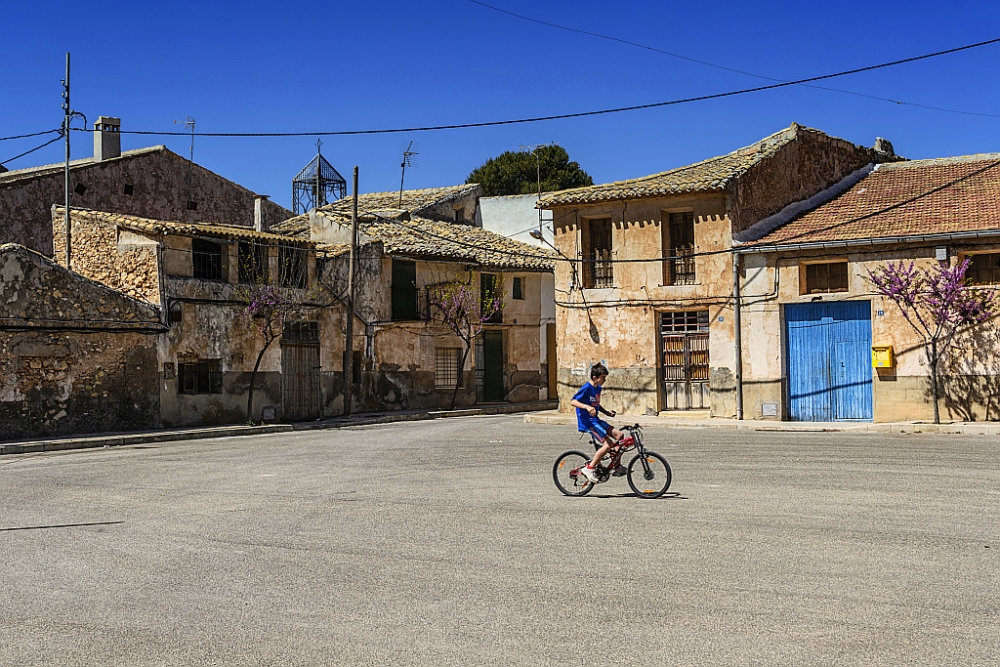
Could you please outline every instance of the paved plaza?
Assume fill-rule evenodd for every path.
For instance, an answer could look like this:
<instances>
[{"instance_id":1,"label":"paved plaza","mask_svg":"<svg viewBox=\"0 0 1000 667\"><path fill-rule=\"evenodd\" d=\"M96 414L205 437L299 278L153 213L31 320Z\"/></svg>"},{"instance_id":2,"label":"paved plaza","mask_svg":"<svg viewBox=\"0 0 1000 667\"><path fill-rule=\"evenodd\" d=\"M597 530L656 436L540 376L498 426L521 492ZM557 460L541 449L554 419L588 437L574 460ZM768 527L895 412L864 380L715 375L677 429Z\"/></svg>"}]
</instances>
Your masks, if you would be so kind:
<instances>
[{"instance_id":1,"label":"paved plaza","mask_svg":"<svg viewBox=\"0 0 1000 667\"><path fill-rule=\"evenodd\" d=\"M521 416L485 416L304 432L0 457L0 665L25 665L991 665L1000 662L1000 448L997 437L647 428L646 446L665 455L674 469L674 483L664 498L646 501L632 496L624 479L614 479L583 499L560 496L551 480L552 461L565 449L587 449L572 427L522 422Z\"/></svg>"}]
</instances>

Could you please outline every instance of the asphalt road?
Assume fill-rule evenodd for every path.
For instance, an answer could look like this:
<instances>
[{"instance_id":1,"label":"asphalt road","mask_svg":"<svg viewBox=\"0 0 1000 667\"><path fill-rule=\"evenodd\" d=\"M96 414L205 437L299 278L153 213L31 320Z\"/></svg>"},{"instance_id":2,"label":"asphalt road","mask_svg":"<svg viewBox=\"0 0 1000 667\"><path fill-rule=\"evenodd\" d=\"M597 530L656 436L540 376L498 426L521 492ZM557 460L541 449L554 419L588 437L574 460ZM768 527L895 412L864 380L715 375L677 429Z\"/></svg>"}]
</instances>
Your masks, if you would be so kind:
<instances>
[{"instance_id":1,"label":"asphalt road","mask_svg":"<svg viewBox=\"0 0 1000 667\"><path fill-rule=\"evenodd\" d=\"M671 461L675 479L668 495L656 501L634 498L624 479L614 479L583 499L560 496L551 481L551 462L564 449L583 448L572 428L524 423L517 416L463 418L324 431L0 458L0 665L994 665L1000 662L1000 445L995 438L646 429L646 443Z\"/></svg>"}]
</instances>

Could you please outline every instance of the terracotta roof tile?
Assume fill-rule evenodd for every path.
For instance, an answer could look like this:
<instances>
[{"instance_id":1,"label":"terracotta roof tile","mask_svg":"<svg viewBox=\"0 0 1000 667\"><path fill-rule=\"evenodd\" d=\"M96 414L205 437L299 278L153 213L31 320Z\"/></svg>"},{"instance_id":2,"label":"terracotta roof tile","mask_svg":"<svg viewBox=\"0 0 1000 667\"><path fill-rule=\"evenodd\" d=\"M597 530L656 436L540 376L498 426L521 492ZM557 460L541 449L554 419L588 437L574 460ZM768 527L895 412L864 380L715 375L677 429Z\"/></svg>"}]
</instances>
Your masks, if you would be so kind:
<instances>
[{"instance_id":1,"label":"terracotta roof tile","mask_svg":"<svg viewBox=\"0 0 1000 667\"><path fill-rule=\"evenodd\" d=\"M464 224L446 223L417 218L407 220L367 215L359 223L359 231L363 237L382 243L386 254L433 259L458 260L500 269L518 269L538 271L552 271L555 255L546 249L520 242L490 231Z\"/></svg>"},{"instance_id":2,"label":"terracotta roof tile","mask_svg":"<svg viewBox=\"0 0 1000 667\"><path fill-rule=\"evenodd\" d=\"M1000 152L941 159L917 160L879 165L867 176L836 198L801 215L752 244L765 245L843 241L988 230L1000 230Z\"/></svg>"},{"instance_id":3,"label":"terracotta roof tile","mask_svg":"<svg viewBox=\"0 0 1000 667\"><path fill-rule=\"evenodd\" d=\"M416 215L429 208L453 199L457 199L465 196L481 186L477 184L465 184L456 186L402 191L402 201L399 192L382 192L358 194L358 214L396 210L406 211ZM278 233L295 236L309 236L309 218L307 213L289 219L271 228ZM327 218L338 220L350 220L352 212L352 198L348 197L319 208Z\"/></svg>"},{"instance_id":4,"label":"terracotta roof tile","mask_svg":"<svg viewBox=\"0 0 1000 667\"><path fill-rule=\"evenodd\" d=\"M254 239L297 244L313 247L317 244L308 239L290 238L286 235L264 232L258 232L251 228L208 223L187 223L157 220L80 208L71 207L71 211L74 216L85 215L128 230L158 234L198 235L235 240L250 240ZM54 211L63 211L65 207L53 206Z\"/></svg>"},{"instance_id":5,"label":"terracotta roof tile","mask_svg":"<svg viewBox=\"0 0 1000 667\"><path fill-rule=\"evenodd\" d=\"M586 204L617 200L669 196L683 193L720 191L725 189L730 182L763 160L775 154L779 149L795 140L800 132L808 132L826 136L821 131L794 124L755 143L727 154L671 170L639 178L560 191L543 196L536 207L544 209L570 204Z\"/></svg>"}]
</instances>

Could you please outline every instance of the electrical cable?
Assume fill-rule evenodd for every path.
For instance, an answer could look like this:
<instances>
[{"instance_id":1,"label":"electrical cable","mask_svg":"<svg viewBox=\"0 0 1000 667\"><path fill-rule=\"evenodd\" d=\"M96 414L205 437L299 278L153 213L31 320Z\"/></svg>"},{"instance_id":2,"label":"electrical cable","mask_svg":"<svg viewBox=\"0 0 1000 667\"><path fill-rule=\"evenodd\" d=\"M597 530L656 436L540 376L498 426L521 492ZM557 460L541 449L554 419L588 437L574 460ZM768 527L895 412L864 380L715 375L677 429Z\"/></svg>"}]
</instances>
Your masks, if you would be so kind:
<instances>
[{"instance_id":1,"label":"electrical cable","mask_svg":"<svg viewBox=\"0 0 1000 667\"><path fill-rule=\"evenodd\" d=\"M14 161L18 159L41 149L63 138L62 132L60 135L45 143L20 154L14 157L8 159L0 163L0 165L4 165Z\"/></svg>"},{"instance_id":2,"label":"electrical cable","mask_svg":"<svg viewBox=\"0 0 1000 667\"><path fill-rule=\"evenodd\" d=\"M472 3L519 19L562 30L616 42L630 46L710 67L760 79L779 82L787 82L786 80L746 71L698 59L612 36L553 23L518 14L477 0L468 0ZM852 95L899 105L904 105L951 113L1000 118L1000 114L993 114L950 109L908 102L840 89L804 84L798 84L810 88Z\"/></svg>"},{"instance_id":3,"label":"electrical cable","mask_svg":"<svg viewBox=\"0 0 1000 667\"><path fill-rule=\"evenodd\" d=\"M309 132L265 133L225 133L203 132L199 133L164 131L121 131L121 134L167 136L240 137L288 137L311 136L348 136L430 131L487 127L529 123L595 116L657 108L730 97L808 83L901 65L981 47L1000 42L1000 37L989 40L889 62L822 75L750 88L673 100L606 109L497 121L403 128ZM71 128L76 131L94 131L76 128Z\"/></svg>"},{"instance_id":4,"label":"electrical cable","mask_svg":"<svg viewBox=\"0 0 1000 667\"><path fill-rule=\"evenodd\" d=\"M14 140L18 139L46 135L55 132L62 132L61 128L54 129L45 131L26 134L14 136L4 137L0 137L0 141Z\"/></svg>"}]
</instances>

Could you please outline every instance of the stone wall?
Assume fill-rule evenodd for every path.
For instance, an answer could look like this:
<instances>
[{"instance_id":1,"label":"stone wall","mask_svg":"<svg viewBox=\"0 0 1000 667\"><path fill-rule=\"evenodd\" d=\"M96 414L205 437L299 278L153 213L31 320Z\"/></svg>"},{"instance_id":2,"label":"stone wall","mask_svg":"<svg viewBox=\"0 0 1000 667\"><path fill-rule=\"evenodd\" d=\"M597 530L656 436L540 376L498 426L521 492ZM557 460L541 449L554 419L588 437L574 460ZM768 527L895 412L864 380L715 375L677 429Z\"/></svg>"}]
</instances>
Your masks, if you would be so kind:
<instances>
[{"instance_id":1,"label":"stone wall","mask_svg":"<svg viewBox=\"0 0 1000 667\"><path fill-rule=\"evenodd\" d=\"M156 337L161 329L158 310L62 268L34 251L10 243L0 247L0 440L104 431L124 431L158 426L159 394L156 379Z\"/></svg>"},{"instance_id":2,"label":"stone wall","mask_svg":"<svg viewBox=\"0 0 1000 667\"><path fill-rule=\"evenodd\" d=\"M125 152L121 157L100 162L78 161L71 166L70 183L71 192L70 205L155 219L184 222L203 222L252 227L254 223L254 193L162 147ZM21 174L14 172L0 175L0 242L17 242L49 256L54 255L51 210L54 204L64 204L64 172L55 168ZM269 227L293 216L290 211L268 200L263 203L264 223ZM82 195L73 191L82 184L86 189ZM188 201L196 202L196 211L188 208Z\"/></svg>"},{"instance_id":3,"label":"stone wall","mask_svg":"<svg viewBox=\"0 0 1000 667\"><path fill-rule=\"evenodd\" d=\"M72 236L71 263L72 270L130 296L159 305L161 301L158 269L157 240L153 236L124 231L119 235L118 229L98 214L85 210L71 209L71 232ZM51 228L53 232L54 259L60 264L65 264L65 227L60 224L64 210L61 206L53 206L51 214Z\"/></svg>"}]
</instances>

